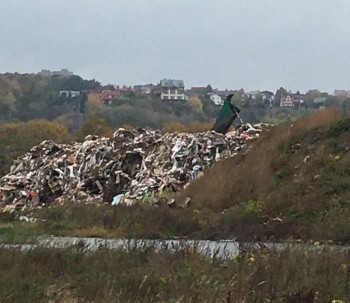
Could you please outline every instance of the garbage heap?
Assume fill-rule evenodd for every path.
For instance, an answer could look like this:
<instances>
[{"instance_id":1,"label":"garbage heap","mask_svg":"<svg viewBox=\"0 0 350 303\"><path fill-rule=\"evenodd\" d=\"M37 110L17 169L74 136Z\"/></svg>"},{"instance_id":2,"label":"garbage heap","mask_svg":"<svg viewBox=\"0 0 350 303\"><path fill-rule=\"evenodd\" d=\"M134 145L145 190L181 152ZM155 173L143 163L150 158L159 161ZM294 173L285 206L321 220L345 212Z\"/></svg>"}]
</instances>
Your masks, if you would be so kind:
<instances>
[{"instance_id":1,"label":"garbage heap","mask_svg":"<svg viewBox=\"0 0 350 303\"><path fill-rule=\"evenodd\" d=\"M94 136L88 135L82 143L66 144L57 144L51 140L47 140L32 148L23 156L14 161L9 173L0 179L0 209L11 211L24 208L32 208L55 204L74 202L78 203L82 202L86 203L109 202L113 204L130 203L141 200L146 201L153 197L161 196L161 192L168 191L175 192L180 190L189 183L202 175L204 170L218 161L233 157L239 153L246 145L248 141L258 138L261 131L270 125L260 124L244 124L235 130L224 135L212 131L200 133L168 133L163 135L158 131L152 131L141 129L131 131L120 128L114 134L112 138Z\"/></svg>"}]
</instances>

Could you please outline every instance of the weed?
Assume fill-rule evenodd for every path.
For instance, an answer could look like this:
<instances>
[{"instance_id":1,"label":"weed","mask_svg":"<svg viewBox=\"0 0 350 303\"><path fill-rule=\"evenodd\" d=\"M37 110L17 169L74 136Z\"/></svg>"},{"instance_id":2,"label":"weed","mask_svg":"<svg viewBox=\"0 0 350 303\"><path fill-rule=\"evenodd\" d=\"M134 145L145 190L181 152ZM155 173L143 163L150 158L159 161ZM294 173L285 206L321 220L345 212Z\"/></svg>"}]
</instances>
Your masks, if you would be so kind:
<instances>
[{"instance_id":1,"label":"weed","mask_svg":"<svg viewBox=\"0 0 350 303\"><path fill-rule=\"evenodd\" d=\"M314 302L315 298L321 303L336 300L349 301L350 273L348 269L350 262L349 252L333 250L320 246L303 249L302 247L281 250L269 249L256 250L245 245L240 255L230 259L210 258L200 254L196 246L190 247L184 246L168 248L164 247L160 252L153 247L146 247L127 251L118 249L112 251L103 249L93 253L88 253L82 249L73 246L62 249L37 248L26 252L0 249L0 302L9 302L147 302L250 302L254 303L271 302Z\"/></svg>"},{"instance_id":2,"label":"weed","mask_svg":"<svg viewBox=\"0 0 350 303\"><path fill-rule=\"evenodd\" d=\"M337 137L344 132L346 132L350 130L350 119L346 119L338 121L335 124L330 127L329 131L329 135L332 137Z\"/></svg>"}]
</instances>

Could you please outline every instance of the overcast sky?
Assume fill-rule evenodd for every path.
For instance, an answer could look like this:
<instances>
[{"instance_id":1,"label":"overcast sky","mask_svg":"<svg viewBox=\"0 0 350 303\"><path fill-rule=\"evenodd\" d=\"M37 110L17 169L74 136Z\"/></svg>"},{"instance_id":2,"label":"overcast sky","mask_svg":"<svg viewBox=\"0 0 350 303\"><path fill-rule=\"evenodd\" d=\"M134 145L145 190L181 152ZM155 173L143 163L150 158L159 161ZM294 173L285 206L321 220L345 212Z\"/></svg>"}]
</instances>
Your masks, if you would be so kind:
<instances>
[{"instance_id":1,"label":"overcast sky","mask_svg":"<svg viewBox=\"0 0 350 303\"><path fill-rule=\"evenodd\" d=\"M335 89L350 88L350 0L27 0L0 0L0 72L36 73L42 69L58 70L66 68L83 77L113 84L127 85L155 83L164 78L183 79L186 87L210 85L217 88L275 90L281 86L293 90L305 91L315 89L331 92Z\"/></svg>"}]
</instances>

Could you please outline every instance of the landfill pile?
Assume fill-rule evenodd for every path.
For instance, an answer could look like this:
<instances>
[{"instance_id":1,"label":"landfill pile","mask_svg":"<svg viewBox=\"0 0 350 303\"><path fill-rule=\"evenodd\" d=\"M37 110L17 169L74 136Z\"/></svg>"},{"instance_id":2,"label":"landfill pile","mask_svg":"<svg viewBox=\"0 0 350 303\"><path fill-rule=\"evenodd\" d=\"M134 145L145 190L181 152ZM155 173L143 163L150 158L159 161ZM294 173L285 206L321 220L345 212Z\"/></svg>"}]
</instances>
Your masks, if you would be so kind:
<instances>
[{"instance_id":1,"label":"landfill pile","mask_svg":"<svg viewBox=\"0 0 350 303\"><path fill-rule=\"evenodd\" d=\"M160 196L163 191L177 192L202 175L206 168L218 161L233 157L239 153L249 141L259 138L259 133L270 126L265 124L258 124L252 125L248 123L224 135L213 131L201 133L168 133L163 135L158 131L152 131L141 129L131 131L120 128L114 134L112 138L93 136L87 136L83 143L65 144L57 144L51 140L47 140L32 148L23 156L14 161L9 173L0 179L0 208L4 211L12 211L25 208L32 208L73 202L78 203L87 203L108 202L114 205L122 203L130 204L136 201L145 201L150 198Z\"/></svg>"}]
</instances>

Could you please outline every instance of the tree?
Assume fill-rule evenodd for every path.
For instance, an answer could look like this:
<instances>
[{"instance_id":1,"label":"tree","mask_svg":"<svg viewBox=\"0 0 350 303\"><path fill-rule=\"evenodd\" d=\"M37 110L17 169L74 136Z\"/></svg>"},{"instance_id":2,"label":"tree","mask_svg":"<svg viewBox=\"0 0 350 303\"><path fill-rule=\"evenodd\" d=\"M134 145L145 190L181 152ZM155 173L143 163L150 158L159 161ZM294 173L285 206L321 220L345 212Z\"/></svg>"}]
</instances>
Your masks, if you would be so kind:
<instances>
[{"instance_id":1,"label":"tree","mask_svg":"<svg viewBox=\"0 0 350 303\"><path fill-rule=\"evenodd\" d=\"M107 137L111 137L113 133L113 131L109 126L105 119L104 119L100 117L94 116L85 121L77 131L75 135L76 135L77 140L82 140L88 135L94 135Z\"/></svg>"},{"instance_id":2,"label":"tree","mask_svg":"<svg viewBox=\"0 0 350 303\"><path fill-rule=\"evenodd\" d=\"M186 130L189 132L204 132L209 131L212 127L212 123L208 123L192 122L186 126Z\"/></svg>"},{"instance_id":3,"label":"tree","mask_svg":"<svg viewBox=\"0 0 350 303\"><path fill-rule=\"evenodd\" d=\"M242 88L239 90L234 91L234 96L233 94L232 102L238 105L244 103L246 98L246 94L243 88Z\"/></svg>"},{"instance_id":4,"label":"tree","mask_svg":"<svg viewBox=\"0 0 350 303\"><path fill-rule=\"evenodd\" d=\"M201 99L203 106L203 113L205 113L207 117L212 118L216 118L220 110L220 107L214 104L212 100L210 99L208 95L206 96L201 98Z\"/></svg>"},{"instance_id":5,"label":"tree","mask_svg":"<svg viewBox=\"0 0 350 303\"><path fill-rule=\"evenodd\" d=\"M189 98L188 103L190 107L194 109L194 110L198 112L202 112L203 108L203 104L200 98L196 96L193 96Z\"/></svg>"},{"instance_id":6,"label":"tree","mask_svg":"<svg viewBox=\"0 0 350 303\"><path fill-rule=\"evenodd\" d=\"M330 96L326 93L323 93L316 89L312 90L309 90L305 95L304 100L306 104L306 105L311 107L315 98L323 97L327 97Z\"/></svg>"},{"instance_id":7,"label":"tree","mask_svg":"<svg viewBox=\"0 0 350 303\"><path fill-rule=\"evenodd\" d=\"M84 108L89 116L93 116L102 111L105 107L105 106L100 100L97 94L91 93L87 96L86 107L86 109L84 106Z\"/></svg>"},{"instance_id":8,"label":"tree","mask_svg":"<svg viewBox=\"0 0 350 303\"><path fill-rule=\"evenodd\" d=\"M186 130L185 126L178 122L167 122L169 123L165 123L163 128L162 131L164 133L181 132L185 132Z\"/></svg>"},{"instance_id":9,"label":"tree","mask_svg":"<svg viewBox=\"0 0 350 303\"><path fill-rule=\"evenodd\" d=\"M211 85L209 83L206 87L206 93L211 93L213 90Z\"/></svg>"},{"instance_id":10,"label":"tree","mask_svg":"<svg viewBox=\"0 0 350 303\"><path fill-rule=\"evenodd\" d=\"M8 93L3 100L4 100L4 103L8 106L9 112L9 117L10 121L12 119L12 115L16 110L16 98L12 92L13 91L9 91Z\"/></svg>"},{"instance_id":11,"label":"tree","mask_svg":"<svg viewBox=\"0 0 350 303\"><path fill-rule=\"evenodd\" d=\"M13 160L22 155L34 146L45 140L51 139L58 143L67 143L72 140L72 136L68 132L68 131L63 125L45 120L35 120L25 123L8 123L0 125L0 175L7 172Z\"/></svg>"},{"instance_id":12,"label":"tree","mask_svg":"<svg viewBox=\"0 0 350 303\"><path fill-rule=\"evenodd\" d=\"M253 101L254 106L259 107L266 107L267 104L265 102L261 93L258 93L255 97L254 103Z\"/></svg>"},{"instance_id":13,"label":"tree","mask_svg":"<svg viewBox=\"0 0 350 303\"><path fill-rule=\"evenodd\" d=\"M275 98L276 99L280 100L282 96L284 96L288 94L288 92L285 88L281 87L276 91Z\"/></svg>"}]
</instances>

